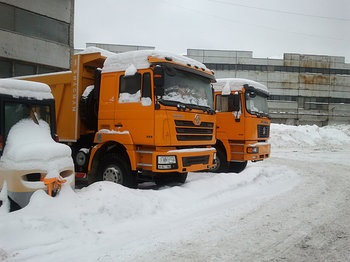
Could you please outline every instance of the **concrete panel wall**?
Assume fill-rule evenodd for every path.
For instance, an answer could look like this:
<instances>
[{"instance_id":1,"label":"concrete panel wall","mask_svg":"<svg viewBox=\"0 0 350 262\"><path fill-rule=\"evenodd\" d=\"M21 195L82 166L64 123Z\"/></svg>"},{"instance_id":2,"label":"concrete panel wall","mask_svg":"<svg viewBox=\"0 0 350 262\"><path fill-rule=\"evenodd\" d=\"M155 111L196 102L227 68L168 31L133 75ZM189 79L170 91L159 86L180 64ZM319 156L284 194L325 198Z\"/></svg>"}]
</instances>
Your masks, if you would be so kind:
<instances>
[{"instance_id":1,"label":"concrete panel wall","mask_svg":"<svg viewBox=\"0 0 350 262\"><path fill-rule=\"evenodd\" d=\"M0 47L0 57L4 57L24 61L56 67L63 68L70 68L70 47L68 46L42 40L36 38L32 38L28 37L5 31L0 31L1 46Z\"/></svg>"},{"instance_id":2,"label":"concrete panel wall","mask_svg":"<svg viewBox=\"0 0 350 262\"><path fill-rule=\"evenodd\" d=\"M32 1L26 0L28 1L20 0L1 0L0 2L7 3L7 4L16 6L30 11L50 17L54 18L58 20L63 21L67 23L72 23L72 18L74 14L74 10L72 10L71 5L75 3L70 0L38 0Z\"/></svg>"},{"instance_id":3,"label":"concrete panel wall","mask_svg":"<svg viewBox=\"0 0 350 262\"><path fill-rule=\"evenodd\" d=\"M69 69L73 52L74 38L74 0L37 0L33 1L15 0L0 0L0 2L14 6L22 9L67 23L69 26L69 35L68 42L64 44L57 43L53 41L42 39L38 37L23 34L15 32L3 31L0 30L0 37L1 41L0 50L0 57L12 60L17 60L34 64L38 64L46 66L51 66L56 68Z\"/></svg>"}]
</instances>

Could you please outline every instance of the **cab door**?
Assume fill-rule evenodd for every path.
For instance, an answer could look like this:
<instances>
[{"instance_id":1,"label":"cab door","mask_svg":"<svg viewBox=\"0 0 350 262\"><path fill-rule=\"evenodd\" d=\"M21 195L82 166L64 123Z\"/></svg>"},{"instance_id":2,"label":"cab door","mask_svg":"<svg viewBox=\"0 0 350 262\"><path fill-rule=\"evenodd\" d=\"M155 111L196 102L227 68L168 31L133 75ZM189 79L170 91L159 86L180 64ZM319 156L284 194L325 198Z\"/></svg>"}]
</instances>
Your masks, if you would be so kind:
<instances>
[{"instance_id":1,"label":"cab door","mask_svg":"<svg viewBox=\"0 0 350 262\"><path fill-rule=\"evenodd\" d=\"M118 131L129 131L135 145L154 145L154 102L151 78L151 71L144 70L131 75L127 75L123 74L119 76L118 87L119 85L117 97L115 115L115 125Z\"/></svg>"},{"instance_id":2,"label":"cab door","mask_svg":"<svg viewBox=\"0 0 350 262\"><path fill-rule=\"evenodd\" d=\"M217 136L219 140L225 139L230 140L244 140L244 125L245 123L243 114L242 109L241 99L237 99L237 95L239 98L241 94L237 92L236 97L234 94L226 95L216 94L215 97L215 104L214 104L216 112L217 122Z\"/></svg>"}]
</instances>

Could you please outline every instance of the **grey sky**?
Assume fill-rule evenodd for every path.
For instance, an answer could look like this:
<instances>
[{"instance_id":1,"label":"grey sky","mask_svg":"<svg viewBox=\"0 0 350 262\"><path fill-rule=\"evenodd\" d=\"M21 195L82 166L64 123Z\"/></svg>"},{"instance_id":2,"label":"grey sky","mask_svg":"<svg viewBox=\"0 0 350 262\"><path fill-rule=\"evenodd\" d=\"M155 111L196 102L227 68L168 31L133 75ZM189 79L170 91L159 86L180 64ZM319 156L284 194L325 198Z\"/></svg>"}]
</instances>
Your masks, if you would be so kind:
<instances>
[{"instance_id":1,"label":"grey sky","mask_svg":"<svg viewBox=\"0 0 350 262\"><path fill-rule=\"evenodd\" d=\"M158 49L184 54L188 48L212 49L221 50L242 50L253 51L253 57L282 57L283 53L295 53L346 56L346 62L350 62L350 0L344 0L201 0L113 0L75 0L75 48L85 47L85 43L92 42L114 44L154 46Z\"/></svg>"}]
</instances>

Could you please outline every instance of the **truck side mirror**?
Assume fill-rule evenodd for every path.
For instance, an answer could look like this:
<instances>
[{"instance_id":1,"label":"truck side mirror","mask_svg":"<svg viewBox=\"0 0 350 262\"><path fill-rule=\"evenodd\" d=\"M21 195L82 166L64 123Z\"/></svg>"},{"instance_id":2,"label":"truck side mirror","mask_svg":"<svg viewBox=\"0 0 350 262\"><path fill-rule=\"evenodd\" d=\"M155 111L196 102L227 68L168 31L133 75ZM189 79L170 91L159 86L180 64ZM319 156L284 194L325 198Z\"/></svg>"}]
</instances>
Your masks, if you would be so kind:
<instances>
[{"instance_id":1,"label":"truck side mirror","mask_svg":"<svg viewBox=\"0 0 350 262\"><path fill-rule=\"evenodd\" d=\"M237 93L233 94L233 111L239 111L240 109L240 97L239 93L235 92Z\"/></svg>"},{"instance_id":2,"label":"truck side mirror","mask_svg":"<svg viewBox=\"0 0 350 262\"><path fill-rule=\"evenodd\" d=\"M252 86L247 85L249 84L244 84L243 86L247 94L248 92L249 96L249 97L253 98L256 97L256 89Z\"/></svg>"},{"instance_id":3,"label":"truck side mirror","mask_svg":"<svg viewBox=\"0 0 350 262\"><path fill-rule=\"evenodd\" d=\"M162 66L158 65L156 65L153 70L153 79L155 87L155 95L158 96L163 96L164 94L164 90L163 85L164 87L164 70Z\"/></svg>"},{"instance_id":4,"label":"truck side mirror","mask_svg":"<svg viewBox=\"0 0 350 262\"><path fill-rule=\"evenodd\" d=\"M236 92L232 95L231 96L233 97L232 106L233 107L232 110L234 117L235 115L235 120L236 122L240 122L240 114L241 116L240 107L240 94L237 92Z\"/></svg>"}]
</instances>

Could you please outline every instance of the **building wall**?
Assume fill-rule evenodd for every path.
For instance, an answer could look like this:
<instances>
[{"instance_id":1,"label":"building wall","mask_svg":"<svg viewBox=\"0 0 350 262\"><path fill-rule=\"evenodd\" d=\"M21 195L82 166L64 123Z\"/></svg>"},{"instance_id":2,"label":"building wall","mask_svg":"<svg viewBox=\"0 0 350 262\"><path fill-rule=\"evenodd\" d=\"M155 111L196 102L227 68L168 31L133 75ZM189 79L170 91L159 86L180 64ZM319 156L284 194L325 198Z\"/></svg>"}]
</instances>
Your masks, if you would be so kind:
<instances>
[{"instance_id":1,"label":"building wall","mask_svg":"<svg viewBox=\"0 0 350 262\"><path fill-rule=\"evenodd\" d=\"M38 0L34 1L12 0L0 0L0 77L7 77L57 71L69 69L73 52L74 8L74 0Z\"/></svg>"},{"instance_id":2,"label":"building wall","mask_svg":"<svg viewBox=\"0 0 350 262\"><path fill-rule=\"evenodd\" d=\"M344 57L314 55L290 54L284 54L283 59L254 58L252 52L248 51L234 51L212 50L188 49L186 55L205 64L215 72L217 78L233 77L250 79L263 83L268 87L270 92L269 105L270 112L273 122L293 124L316 124L320 126L333 123L350 123L350 64L346 63Z\"/></svg>"}]
</instances>

